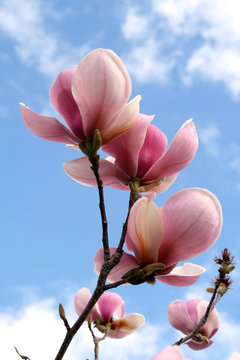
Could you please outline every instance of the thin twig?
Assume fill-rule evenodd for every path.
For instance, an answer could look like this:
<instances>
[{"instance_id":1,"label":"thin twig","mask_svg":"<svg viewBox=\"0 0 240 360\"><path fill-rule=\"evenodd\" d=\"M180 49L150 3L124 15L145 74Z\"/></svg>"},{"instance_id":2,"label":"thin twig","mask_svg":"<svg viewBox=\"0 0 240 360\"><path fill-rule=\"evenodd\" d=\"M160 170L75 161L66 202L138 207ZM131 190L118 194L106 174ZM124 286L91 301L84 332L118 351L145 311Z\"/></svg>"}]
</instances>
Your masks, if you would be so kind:
<instances>
[{"instance_id":1,"label":"thin twig","mask_svg":"<svg viewBox=\"0 0 240 360\"><path fill-rule=\"evenodd\" d=\"M104 287L104 291L109 290L115 288L119 286L127 283L127 280L123 279L121 280L120 280L116 282L109 284L105 285Z\"/></svg>"},{"instance_id":2,"label":"thin twig","mask_svg":"<svg viewBox=\"0 0 240 360\"><path fill-rule=\"evenodd\" d=\"M99 196L99 206L101 215L102 225L102 240L104 252L104 261L105 261L109 260L110 256L109 244L108 237L108 223L106 213L104 200L103 183L99 175L99 156L97 155L92 155L94 156L89 156L89 162L90 160L92 166L91 168L95 176L97 184Z\"/></svg>"},{"instance_id":3,"label":"thin twig","mask_svg":"<svg viewBox=\"0 0 240 360\"><path fill-rule=\"evenodd\" d=\"M134 204L141 196L138 194L137 194L131 189L129 201L129 204L127 216L125 222L124 222L121 236L116 252L117 253L122 253L122 250L125 242L125 238L127 230L128 221L130 213L131 210Z\"/></svg>"},{"instance_id":4,"label":"thin twig","mask_svg":"<svg viewBox=\"0 0 240 360\"><path fill-rule=\"evenodd\" d=\"M138 198L131 193L130 195L129 206L127 216L123 226L122 232L117 250L115 254L109 259L104 261L101 269L96 287L94 292L92 296L84 310L74 324L66 334L62 344L55 359L56 360L62 360L62 359L70 344L73 338L89 314L91 310L105 290L110 289L112 285L106 285L106 281L108 276L110 272L120 261L123 254L122 248L124 244L126 235L127 227L130 211L134 203ZM114 287L117 287L123 283L121 279L118 284L116 282ZM103 222L102 225L105 230L103 232L107 231L106 223ZM103 237L104 242L108 238ZM101 197L100 199L101 203L103 200Z\"/></svg>"},{"instance_id":5,"label":"thin twig","mask_svg":"<svg viewBox=\"0 0 240 360\"><path fill-rule=\"evenodd\" d=\"M222 294L217 294L218 289L222 281L222 278L221 275L218 281L215 286L212 296L205 313L203 317L202 317L197 325L193 330L193 331L186 336L180 339L180 340L173 344L174 345L178 345L178 346L195 337L198 332L204 325L207 321L210 313L214 308L216 304L220 299L222 296Z\"/></svg>"},{"instance_id":6,"label":"thin twig","mask_svg":"<svg viewBox=\"0 0 240 360\"><path fill-rule=\"evenodd\" d=\"M19 356L20 357L24 360L29 360L31 359L27 356L21 355L16 347L14 345L15 350Z\"/></svg>"}]
</instances>

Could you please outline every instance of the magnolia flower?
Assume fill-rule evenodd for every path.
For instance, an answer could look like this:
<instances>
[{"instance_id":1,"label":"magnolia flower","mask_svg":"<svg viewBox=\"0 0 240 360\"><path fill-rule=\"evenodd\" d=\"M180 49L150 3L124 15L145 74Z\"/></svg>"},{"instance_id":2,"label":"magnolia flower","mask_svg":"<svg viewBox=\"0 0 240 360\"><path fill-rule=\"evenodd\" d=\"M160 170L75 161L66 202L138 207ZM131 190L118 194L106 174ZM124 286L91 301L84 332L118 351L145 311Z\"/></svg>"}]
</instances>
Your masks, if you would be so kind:
<instances>
[{"instance_id":1,"label":"magnolia flower","mask_svg":"<svg viewBox=\"0 0 240 360\"><path fill-rule=\"evenodd\" d=\"M83 58L78 65L70 69L61 72L52 86L50 90L50 99L53 106L65 120L71 131L55 118L41 115L31 110L22 103L21 108L22 117L26 125L32 132L38 136L48 140L60 142L73 146L77 146L82 143L88 138L92 138L96 129L100 131L103 145L129 130L133 125L137 118L139 111L139 106L140 96L135 97L131 102L127 103L131 93L131 81L128 73L120 58L113 51L106 49L96 49Z\"/></svg>"},{"instance_id":2,"label":"magnolia flower","mask_svg":"<svg viewBox=\"0 0 240 360\"><path fill-rule=\"evenodd\" d=\"M159 193L165 191L175 180L179 171L185 168L192 160L195 155L198 145L198 139L193 122L190 120L184 123L174 138L166 152L167 141L166 137L155 125L149 124L153 117L142 114L139 114L137 121L129 131L120 137L103 147L103 150L111 156L105 159L100 159L100 177L104 184L117 189L125 190L129 190L128 184L130 180L137 179L140 187L139 192L146 192L149 190ZM90 186L96 186L96 181L87 157L82 158L67 162L63 166L67 174L76 181L82 184Z\"/></svg>"},{"instance_id":3,"label":"magnolia flower","mask_svg":"<svg viewBox=\"0 0 240 360\"><path fill-rule=\"evenodd\" d=\"M168 346L153 357L151 360L187 360L184 356L179 346Z\"/></svg>"},{"instance_id":4,"label":"magnolia flower","mask_svg":"<svg viewBox=\"0 0 240 360\"><path fill-rule=\"evenodd\" d=\"M168 308L168 318L171 325L176 329L182 332L187 335L192 332L206 312L209 302L205 300L192 299L186 302L180 300L176 300L171 303ZM214 308L210 313L207 322L200 328L199 332L199 340L192 339L186 343L189 347L195 350L201 350L207 348L214 342L211 340L208 341L218 330L220 323L220 319L217 310ZM205 341L200 339L204 336Z\"/></svg>"},{"instance_id":5,"label":"magnolia flower","mask_svg":"<svg viewBox=\"0 0 240 360\"><path fill-rule=\"evenodd\" d=\"M100 331L104 332L108 331L108 337L115 338L122 338L132 333L145 324L145 319L143 315L136 313L130 314L123 317L124 311L124 301L117 293L109 292L103 294L99 299L96 304L93 308L90 313L92 317L92 321ZM74 299L75 307L77 314L81 315L91 297L90 291L86 288L81 288L78 292Z\"/></svg>"},{"instance_id":6,"label":"magnolia flower","mask_svg":"<svg viewBox=\"0 0 240 360\"><path fill-rule=\"evenodd\" d=\"M185 286L193 284L205 270L203 267L189 263L176 267L177 263L191 258L202 253L210 247L217 239L220 233L222 224L222 213L221 206L216 196L207 190L198 188L190 188L180 191L169 198L162 208L158 208L151 200L144 197L137 201L132 208L129 218L126 237L126 245L128 250L134 253L134 255L124 252L119 264L113 268L108 277L108 281L113 282L120 280L126 273L131 272L127 275L132 275L134 281L137 283L137 277L140 277L139 284L141 281L141 276L145 274L147 281L152 282L156 278L161 281L170 285L179 286ZM94 256L95 272L99 274L103 260L103 249L99 249ZM115 252L116 248L111 248L111 255ZM157 267L161 264L166 267L163 269Z\"/></svg>"}]
</instances>

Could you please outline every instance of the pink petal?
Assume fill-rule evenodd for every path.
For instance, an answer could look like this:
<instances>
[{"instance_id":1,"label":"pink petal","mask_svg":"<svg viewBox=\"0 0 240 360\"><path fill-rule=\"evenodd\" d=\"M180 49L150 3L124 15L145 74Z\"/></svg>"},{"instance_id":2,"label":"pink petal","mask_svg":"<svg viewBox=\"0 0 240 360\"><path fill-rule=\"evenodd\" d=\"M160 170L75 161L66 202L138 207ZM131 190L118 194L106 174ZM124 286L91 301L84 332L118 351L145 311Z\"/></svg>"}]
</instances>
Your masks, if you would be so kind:
<instances>
[{"instance_id":1,"label":"pink petal","mask_svg":"<svg viewBox=\"0 0 240 360\"><path fill-rule=\"evenodd\" d=\"M190 120L185 122L176 135L173 140L167 151L152 167L146 174L143 178L143 181L150 181L154 180L159 179L165 176L169 176L177 173L181 170L185 168L192 160L197 150L198 146L198 139L193 122Z\"/></svg>"},{"instance_id":2,"label":"pink petal","mask_svg":"<svg viewBox=\"0 0 240 360\"><path fill-rule=\"evenodd\" d=\"M114 338L122 338L126 336L131 334L137 330L142 326L145 324L145 319L143 315L135 313L126 316L121 319L117 320L115 320L112 324L111 329L115 331L114 332L113 334L109 335L109 337Z\"/></svg>"},{"instance_id":3,"label":"pink petal","mask_svg":"<svg viewBox=\"0 0 240 360\"><path fill-rule=\"evenodd\" d=\"M109 322L115 313L116 313L118 317L122 318L124 311L124 300L117 293L109 292L110 293L105 293L99 298L98 303L99 310L101 317L105 322Z\"/></svg>"},{"instance_id":4,"label":"pink petal","mask_svg":"<svg viewBox=\"0 0 240 360\"><path fill-rule=\"evenodd\" d=\"M196 299L192 299L188 301L187 300L186 304L188 311L189 315L191 318L194 324L197 325L199 321L198 315L197 312L197 304L202 300Z\"/></svg>"},{"instance_id":5,"label":"pink petal","mask_svg":"<svg viewBox=\"0 0 240 360\"><path fill-rule=\"evenodd\" d=\"M79 290L74 299L75 311L76 309L77 314L80 316L88 303L92 296L88 288L83 288ZM92 322L94 322L96 318L100 318L100 315L97 309L97 308L96 304L91 311L92 318ZM87 321L87 320L88 319L84 320Z\"/></svg>"},{"instance_id":6,"label":"pink petal","mask_svg":"<svg viewBox=\"0 0 240 360\"><path fill-rule=\"evenodd\" d=\"M159 261L168 265L192 258L208 249L217 239L221 231L222 223L222 213L221 206L216 196L207 190L198 188L189 188L172 195L160 210L161 212L164 224L164 238L159 253Z\"/></svg>"},{"instance_id":7,"label":"pink petal","mask_svg":"<svg viewBox=\"0 0 240 360\"><path fill-rule=\"evenodd\" d=\"M200 330L200 332L208 338L211 338L216 332L220 326L220 318L216 309L214 308L210 313L210 314L206 323ZM205 315L207 307L209 303L208 301L204 300L203 300L198 303L197 307L198 321Z\"/></svg>"},{"instance_id":8,"label":"pink petal","mask_svg":"<svg viewBox=\"0 0 240 360\"><path fill-rule=\"evenodd\" d=\"M195 326L196 326L189 315L188 309L184 301L180 300L174 300L168 307L168 319L171 325L176 329L182 332L187 335L188 334L193 330Z\"/></svg>"},{"instance_id":9,"label":"pink petal","mask_svg":"<svg viewBox=\"0 0 240 360\"><path fill-rule=\"evenodd\" d=\"M88 186L96 186L96 181L94 173L91 169L91 165L87 157L83 157L78 159L66 162L63 165L63 167L68 176L69 176L74 180L81 184ZM100 177L106 187L106 185L119 189L124 189L124 191L126 187L121 184L128 184L129 180L128 176L119 168L110 162L104 159L100 159L99 164L99 171Z\"/></svg>"},{"instance_id":10,"label":"pink petal","mask_svg":"<svg viewBox=\"0 0 240 360\"><path fill-rule=\"evenodd\" d=\"M155 203L145 197L143 197L135 203L130 213L127 230L126 239L127 249L135 254L138 263L143 265L151 263L158 262L158 254L161 243L163 236L163 224L162 220L161 215Z\"/></svg>"},{"instance_id":11,"label":"pink petal","mask_svg":"<svg viewBox=\"0 0 240 360\"><path fill-rule=\"evenodd\" d=\"M71 89L72 79L73 76L76 72L77 67L76 66L71 69L62 71L57 78L50 89L50 99L53 106L65 120L72 131L77 137L84 140L86 137L83 131L81 114L80 113L77 105L73 97Z\"/></svg>"},{"instance_id":12,"label":"pink petal","mask_svg":"<svg viewBox=\"0 0 240 360\"><path fill-rule=\"evenodd\" d=\"M101 132L102 143L105 144L126 133L133 126L137 119L139 112L139 103L142 97L138 95L132 100L127 104L124 105L119 111L111 120L111 122L102 129Z\"/></svg>"},{"instance_id":13,"label":"pink petal","mask_svg":"<svg viewBox=\"0 0 240 360\"><path fill-rule=\"evenodd\" d=\"M73 77L72 82L72 92L75 100L78 105L80 112L82 116L84 133L85 133L87 137L92 137L95 129L99 129L101 131L104 127L108 126L113 117L128 100L131 92L131 82L127 71L121 59L113 52L107 49L96 49L83 58L78 65L76 73Z\"/></svg>"},{"instance_id":14,"label":"pink petal","mask_svg":"<svg viewBox=\"0 0 240 360\"><path fill-rule=\"evenodd\" d=\"M201 266L189 263L185 263L183 266L175 267L171 272L166 275L160 276L157 277L158 280L169 285L176 286L188 286L194 284L199 278L202 273L205 272L205 268L201 267Z\"/></svg>"},{"instance_id":15,"label":"pink petal","mask_svg":"<svg viewBox=\"0 0 240 360\"><path fill-rule=\"evenodd\" d=\"M165 135L155 126L151 124L148 127L144 143L139 155L138 162L138 166L137 177L142 178L153 165L153 164L161 158L166 148L167 144L167 139Z\"/></svg>"},{"instance_id":16,"label":"pink petal","mask_svg":"<svg viewBox=\"0 0 240 360\"><path fill-rule=\"evenodd\" d=\"M107 279L110 282L115 282L121 280L123 275L124 275L130 270L139 267L139 265L136 260L134 256L123 252L123 255L118 265L115 266L111 271ZM94 272L98 275L99 275L102 265L104 261L103 248L99 248L95 254L94 259L93 261L95 266L94 268ZM116 251L116 248L110 248L110 253L111 257Z\"/></svg>"},{"instance_id":17,"label":"pink petal","mask_svg":"<svg viewBox=\"0 0 240 360\"><path fill-rule=\"evenodd\" d=\"M32 132L36 135L47 140L73 145L76 145L81 141L73 134L61 123L55 118L41 115L33 111L29 108L24 105L25 104L20 103L22 117L25 124L31 132Z\"/></svg>"},{"instance_id":18,"label":"pink petal","mask_svg":"<svg viewBox=\"0 0 240 360\"><path fill-rule=\"evenodd\" d=\"M208 344L207 344L203 341L199 342L192 340L191 340L185 344L188 345L191 349L196 350L203 350L207 348L211 345L212 345L213 341L210 340Z\"/></svg>"},{"instance_id":19,"label":"pink petal","mask_svg":"<svg viewBox=\"0 0 240 360\"><path fill-rule=\"evenodd\" d=\"M103 147L103 151L111 155L115 160L115 164L122 169L131 177L135 177L137 172L138 164L138 158L140 150L143 145L146 134L147 128L150 122L153 118L153 116L148 116L143 114L139 114L137 120L132 128L127 132L123 135L112 141L108 144Z\"/></svg>"},{"instance_id":20,"label":"pink petal","mask_svg":"<svg viewBox=\"0 0 240 360\"><path fill-rule=\"evenodd\" d=\"M168 346L153 357L151 360L187 360L184 356L179 346Z\"/></svg>"}]
</instances>

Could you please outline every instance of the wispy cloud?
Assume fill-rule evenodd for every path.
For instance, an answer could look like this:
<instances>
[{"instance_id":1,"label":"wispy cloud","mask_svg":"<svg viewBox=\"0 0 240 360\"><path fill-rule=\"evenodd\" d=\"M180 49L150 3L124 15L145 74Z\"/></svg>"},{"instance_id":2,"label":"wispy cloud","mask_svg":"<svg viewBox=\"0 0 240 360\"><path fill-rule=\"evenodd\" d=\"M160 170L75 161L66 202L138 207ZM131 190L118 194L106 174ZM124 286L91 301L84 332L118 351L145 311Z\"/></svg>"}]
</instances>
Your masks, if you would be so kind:
<instances>
[{"instance_id":1,"label":"wispy cloud","mask_svg":"<svg viewBox=\"0 0 240 360\"><path fill-rule=\"evenodd\" d=\"M204 0L184 0L179 2L178 0L152 0L152 2L143 2L137 6L128 1L129 6L126 15L126 19L122 27L123 33L127 41L131 41L131 45L134 51L135 46L134 41L141 39L142 43L153 42L156 46L154 58L157 60L152 65L161 64L163 59L168 59L168 62L164 61L164 64L171 63L170 67L161 68L163 73L164 69L167 75L170 69L178 69L179 75L185 84L191 84L196 78L214 82L222 82L231 93L236 100L240 95L240 27L239 22L240 4L238 0L229 0L226 8L224 0L214 0L210 1ZM135 62L135 66L141 67L141 62ZM145 70L148 74L148 68L142 67L142 74ZM135 71L136 78L142 80L137 75L137 70ZM149 76L145 76L147 80L152 80ZM144 56L148 56L147 52Z\"/></svg>"},{"instance_id":2,"label":"wispy cloud","mask_svg":"<svg viewBox=\"0 0 240 360\"><path fill-rule=\"evenodd\" d=\"M48 5L37 0L27 0L19 4L19 0L3 0L0 5L0 31L12 39L16 52L23 62L30 66L34 66L41 72L52 77L56 76L62 69L70 67L77 63L82 56L88 49L88 43L78 47L74 47L62 39L60 35L55 32L50 32L47 25L47 20L56 21L61 15L59 14Z\"/></svg>"},{"instance_id":3,"label":"wispy cloud","mask_svg":"<svg viewBox=\"0 0 240 360\"><path fill-rule=\"evenodd\" d=\"M204 126L203 126L198 129L198 133L200 140L203 144L207 153L212 156L218 158L216 157L220 157L221 153L220 148L221 133L217 124L213 123L211 123Z\"/></svg>"},{"instance_id":4,"label":"wispy cloud","mask_svg":"<svg viewBox=\"0 0 240 360\"><path fill-rule=\"evenodd\" d=\"M139 82L146 83L150 81L155 82L166 83L167 81L168 75L174 65L174 60L170 61L163 57L159 60L158 51L159 45L155 39L149 39L142 45L138 45L133 47L126 58L125 62L127 67L130 72Z\"/></svg>"}]
</instances>

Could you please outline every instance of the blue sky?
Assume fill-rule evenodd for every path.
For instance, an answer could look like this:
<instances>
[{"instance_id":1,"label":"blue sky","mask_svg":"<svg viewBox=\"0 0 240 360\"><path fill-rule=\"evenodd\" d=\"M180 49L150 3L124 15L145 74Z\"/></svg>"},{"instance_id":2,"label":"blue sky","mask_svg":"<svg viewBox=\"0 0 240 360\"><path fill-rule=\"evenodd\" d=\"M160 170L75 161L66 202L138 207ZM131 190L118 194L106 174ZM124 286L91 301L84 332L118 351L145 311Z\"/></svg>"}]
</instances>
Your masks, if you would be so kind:
<instances>
[{"instance_id":1,"label":"blue sky","mask_svg":"<svg viewBox=\"0 0 240 360\"><path fill-rule=\"evenodd\" d=\"M100 222L96 189L83 187L68 178L62 168L62 163L79 157L79 153L60 144L48 142L33 135L24 125L19 110L20 101L42 114L59 117L49 103L49 88L59 72L76 64L90 50L100 47L113 49L123 60L132 78L132 97L141 93L140 111L147 114L155 114L154 124L166 134L170 142L177 131L186 120L193 117L200 140L199 149L192 163L183 171L170 189L155 200L159 206L173 193L187 187L201 187L209 189L217 195L223 207L224 223L222 233L217 243L204 254L191 261L204 266L208 270L194 286L186 288L175 288L163 284L119 288L118 293L126 300L125 313L139 312L145 315L147 324L141 331L122 341L108 340L102 347L102 357L109 360L113 352L121 359L149 359L162 348L178 339L180 335L169 327L166 314L167 305L176 298L188 299L192 296L210 298L204 290L217 272L211 259L227 246L239 260L240 166L240 127L239 123L240 97L240 6L239 0L229 0L227 7L224 0L188 0L110 1L65 1L9 0L0 0L1 81L0 86L0 142L2 158L1 175L1 271L0 333L4 343L0 348L1 358L16 359L13 344L32 359L53 358L64 334L64 329L56 314L59 301L64 304L72 321L75 317L72 301L77 289L86 286L93 290L96 278L93 272L92 257L100 245ZM183 347L185 355L191 359L227 359L235 351L240 352L238 336L240 330L239 295L239 269L233 275L233 290L229 291L218 307L222 320L222 326L215 338L215 344L206 351L196 352ZM112 245L117 243L127 208L128 193L106 188L106 200ZM91 357L92 345L88 332L83 328L82 335L74 343L65 360Z\"/></svg>"}]
</instances>

